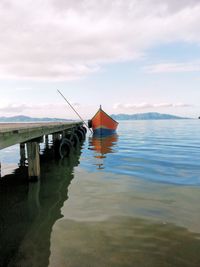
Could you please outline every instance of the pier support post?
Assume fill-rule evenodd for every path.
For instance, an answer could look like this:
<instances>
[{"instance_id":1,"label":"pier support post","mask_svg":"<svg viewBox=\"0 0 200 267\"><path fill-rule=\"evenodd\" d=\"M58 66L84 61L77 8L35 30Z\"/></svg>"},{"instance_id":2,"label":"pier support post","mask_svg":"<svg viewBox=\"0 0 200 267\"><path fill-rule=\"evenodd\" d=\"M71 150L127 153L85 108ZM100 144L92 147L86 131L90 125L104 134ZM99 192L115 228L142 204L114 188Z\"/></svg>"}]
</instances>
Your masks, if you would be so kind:
<instances>
[{"instance_id":1,"label":"pier support post","mask_svg":"<svg viewBox=\"0 0 200 267\"><path fill-rule=\"evenodd\" d=\"M25 143L20 143L20 166L25 166L26 157L25 148Z\"/></svg>"},{"instance_id":2,"label":"pier support post","mask_svg":"<svg viewBox=\"0 0 200 267\"><path fill-rule=\"evenodd\" d=\"M53 136L53 143L57 142L55 141L58 140L60 139L60 134L58 133L53 133L52 138Z\"/></svg>"},{"instance_id":3,"label":"pier support post","mask_svg":"<svg viewBox=\"0 0 200 267\"><path fill-rule=\"evenodd\" d=\"M36 141L30 141L32 142L27 142L27 146L28 162L28 172L29 178L31 181L38 180L40 176L40 162L39 147L39 143Z\"/></svg>"},{"instance_id":4,"label":"pier support post","mask_svg":"<svg viewBox=\"0 0 200 267\"><path fill-rule=\"evenodd\" d=\"M49 145L49 139L48 135L45 135L45 146L48 147Z\"/></svg>"},{"instance_id":5,"label":"pier support post","mask_svg":"<svg viewBox=\"0 0 200 267\"><path fill-rule=\"evenodd\" d=\"M68 130L64 130L62 133L62 138L64 138L68 135L69 131Z\"/></svg>"}]
</instances>

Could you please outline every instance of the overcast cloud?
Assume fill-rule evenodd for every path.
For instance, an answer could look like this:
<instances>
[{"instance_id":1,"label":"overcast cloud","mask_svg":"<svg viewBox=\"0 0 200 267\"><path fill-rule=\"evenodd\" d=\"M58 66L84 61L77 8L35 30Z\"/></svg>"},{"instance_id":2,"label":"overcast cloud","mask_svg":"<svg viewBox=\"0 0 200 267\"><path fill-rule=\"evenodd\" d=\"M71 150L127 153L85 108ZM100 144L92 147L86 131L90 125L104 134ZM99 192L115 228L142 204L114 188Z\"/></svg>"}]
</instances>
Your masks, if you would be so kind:
<instances>
[{"instance_id":1,"label":"overcast cloud","mask_svg":"<svg viewBox=\"0 0 200 267\"><path fill-rule=\"evenodd\" d=\"M56 79L60 80L75 79L89 74L99 70L102 64L136 59L144 55L147 48L159 43L182 41L200 43L200 2L193 0L125 0L78 0L74 1L66 0L28 0L24 1L6 0L1 0L0 5L0 78L12 77L21 78Z\"/></svg>"},{"instance_id":2,"label":"overcast cloud","mask_svg":"<svg viewBox=\"0 0 200 267\"><path fill-rule=\"evenodd\" d=\"M155 103L155 104L143 102L144 103L126 104L118 103L114 104L114 109L124 109L128 110L141 109L147 109L152 108L150 109L159 108L164 108L175 107L173 108L182 107L191 107L191 105L190 104L182 103Z\"/></svg>"},{"instance_id":3,"label":"overcast cloud","mask_svg":"<svg viewBox=\"0 0 200 267\"><path fill-rule=\"evenodd\" d=\"M151 65L144 67L144 70L148 73L165 73L170 72L174 73L177 72L200 72L200 62L173 62L171 63L163 63L159 64Z\"/></svg>"},{"instance_id":4,"label":"overcast cloud","mask_svg":"<svg viewBox=\"0 0 200 267\"><path fill-rule=\"evenodd\" d=\"M62 114L63 109L64 110L68 113L72 110L71 109L68 105L64 104L54 104L44 103L36 105L29 105L23 104L9 103L11 104L4 105L0 104L0 116L13 116L18 115L25 114L29 115L34 114L37 116L38 116L38 114L45 117L46 111L52 116L53 116L56 114ZM78 103L70 103L76 108L82 108L80 104Z\"/></svg>"}]
</instances>

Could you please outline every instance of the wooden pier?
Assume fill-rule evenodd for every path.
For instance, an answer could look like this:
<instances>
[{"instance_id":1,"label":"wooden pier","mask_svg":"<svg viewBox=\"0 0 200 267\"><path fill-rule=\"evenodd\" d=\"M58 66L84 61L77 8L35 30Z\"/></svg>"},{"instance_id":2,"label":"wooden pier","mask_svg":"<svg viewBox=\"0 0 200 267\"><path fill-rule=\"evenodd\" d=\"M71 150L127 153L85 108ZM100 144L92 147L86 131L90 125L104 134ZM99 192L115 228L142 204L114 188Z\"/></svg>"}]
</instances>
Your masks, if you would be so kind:
<instances>
[{"instance_id":1,"label":"wooden pier","mask_svg":"<svg viewBox=\"0 0 200 267\"><path fill-rule=\"evenodd\" d=\"M25 148L27 149L28 163L28 171L30 179L34 179L40 177L40 164L39 143L43 143L44 135L47 139L48 135L53 135L53 141L59 140L63 140L70 133L71 137L75 133L82 134L80 127L83 127L81 122L55 122L51 123L0 123L0 150L5 148L16 144L20 144L20 154L22 162L25 157Z\"/></svg>"}]
</instances>

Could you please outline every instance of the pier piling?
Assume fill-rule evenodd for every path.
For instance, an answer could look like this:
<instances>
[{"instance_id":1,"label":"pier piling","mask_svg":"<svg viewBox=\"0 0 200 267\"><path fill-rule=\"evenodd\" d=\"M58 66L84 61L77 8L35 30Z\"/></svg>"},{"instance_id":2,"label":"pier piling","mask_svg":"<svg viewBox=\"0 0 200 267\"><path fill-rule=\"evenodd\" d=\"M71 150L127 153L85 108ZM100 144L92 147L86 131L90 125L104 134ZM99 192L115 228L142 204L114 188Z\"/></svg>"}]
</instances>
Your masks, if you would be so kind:
<instances>
[{"instance_id":1,"label":"pier piling","mask_svg":"<svg viewBox=\"0 0 200 267\"><path fill-rule=\"evenodd\" d=\"M20 166L25 166L26 156L25 147L25 143L20 143Z\"/></svg>"},{"instance_id":2,"label":"pier piling","mask_svg":"<svg viewBox=\"0 0 200 267\"><path fill-rule=\"evenodd\" d=\"M26 159L26 155L25 146L27 149L28 167L28 171L29 181L38 180L40 176L40 148L39 143L43 143L45 135L45 143L48 144L48 135L52 135L53 139L53 143L58 143L60 144L59 140L64 137L67 133L72 132L78 127L82 125L82 122L69 122L65 123L59 122L54 122L52 123L12 123L8 124L2 123L0 125L0 149L2 149L16 144L20 144L20 165L25 167ZM1 168L1 162L0 165Z\"/></svg>"},{"instance_id":3,"label":"pier piling","mask_svg":"<svg viewBox=\"0 0 200 267\"><path fill-rule=\"evenodd\" d=\"M27 146L28 162L28 170L29 180L33 181L39 179L40 175L40 162L39 147L39 143L36 141L32 142L27 142Z\"/></svg>"}]
</instances>

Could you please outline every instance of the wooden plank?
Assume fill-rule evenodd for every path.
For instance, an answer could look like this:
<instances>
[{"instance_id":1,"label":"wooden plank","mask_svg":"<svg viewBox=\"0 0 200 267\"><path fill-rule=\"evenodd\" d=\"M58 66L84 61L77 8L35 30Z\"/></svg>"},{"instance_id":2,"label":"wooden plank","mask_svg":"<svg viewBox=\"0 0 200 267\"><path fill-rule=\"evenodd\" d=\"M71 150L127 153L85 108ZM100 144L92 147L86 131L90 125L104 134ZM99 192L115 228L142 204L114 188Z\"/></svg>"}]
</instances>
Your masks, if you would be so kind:
<instances>
[{"instance_id":1,"label":"wooden plank","mask_svg":"<svg viewBox=\"0 0 200 267\"><path fill-rule=\"evenodd\" d=\"M39 143L35 141L36 142L27 142L27 146L28 162L28 171L29 179L32 180L37 180L40 176L40 162L39 147Z\"/></svg>"},{"instance_id":2,"label":"wooden plank","mask_svg":"<svg viewBox=\"0 0 200 267\"><path fill-rule=\"evenodd\" d=\"M25 166L26 157L25 148L25 143L20 143L20 166Z\"/></svg>"},{"instance_id":3,"label":"wooden plank","mask_svg":"<svg viewBox=\"0 0 200 267\"><path fill-rule=\"evenodd\" d=\"M42 136L59 132L76 127L83 124L81 123L83 122L70 122L64 123L60 122L56 122L54 123L12 123L6 124L4 123L0 123L0 149L2 149L19 143L23 143L35 138Z\"/></svg>"}]
</instances>

